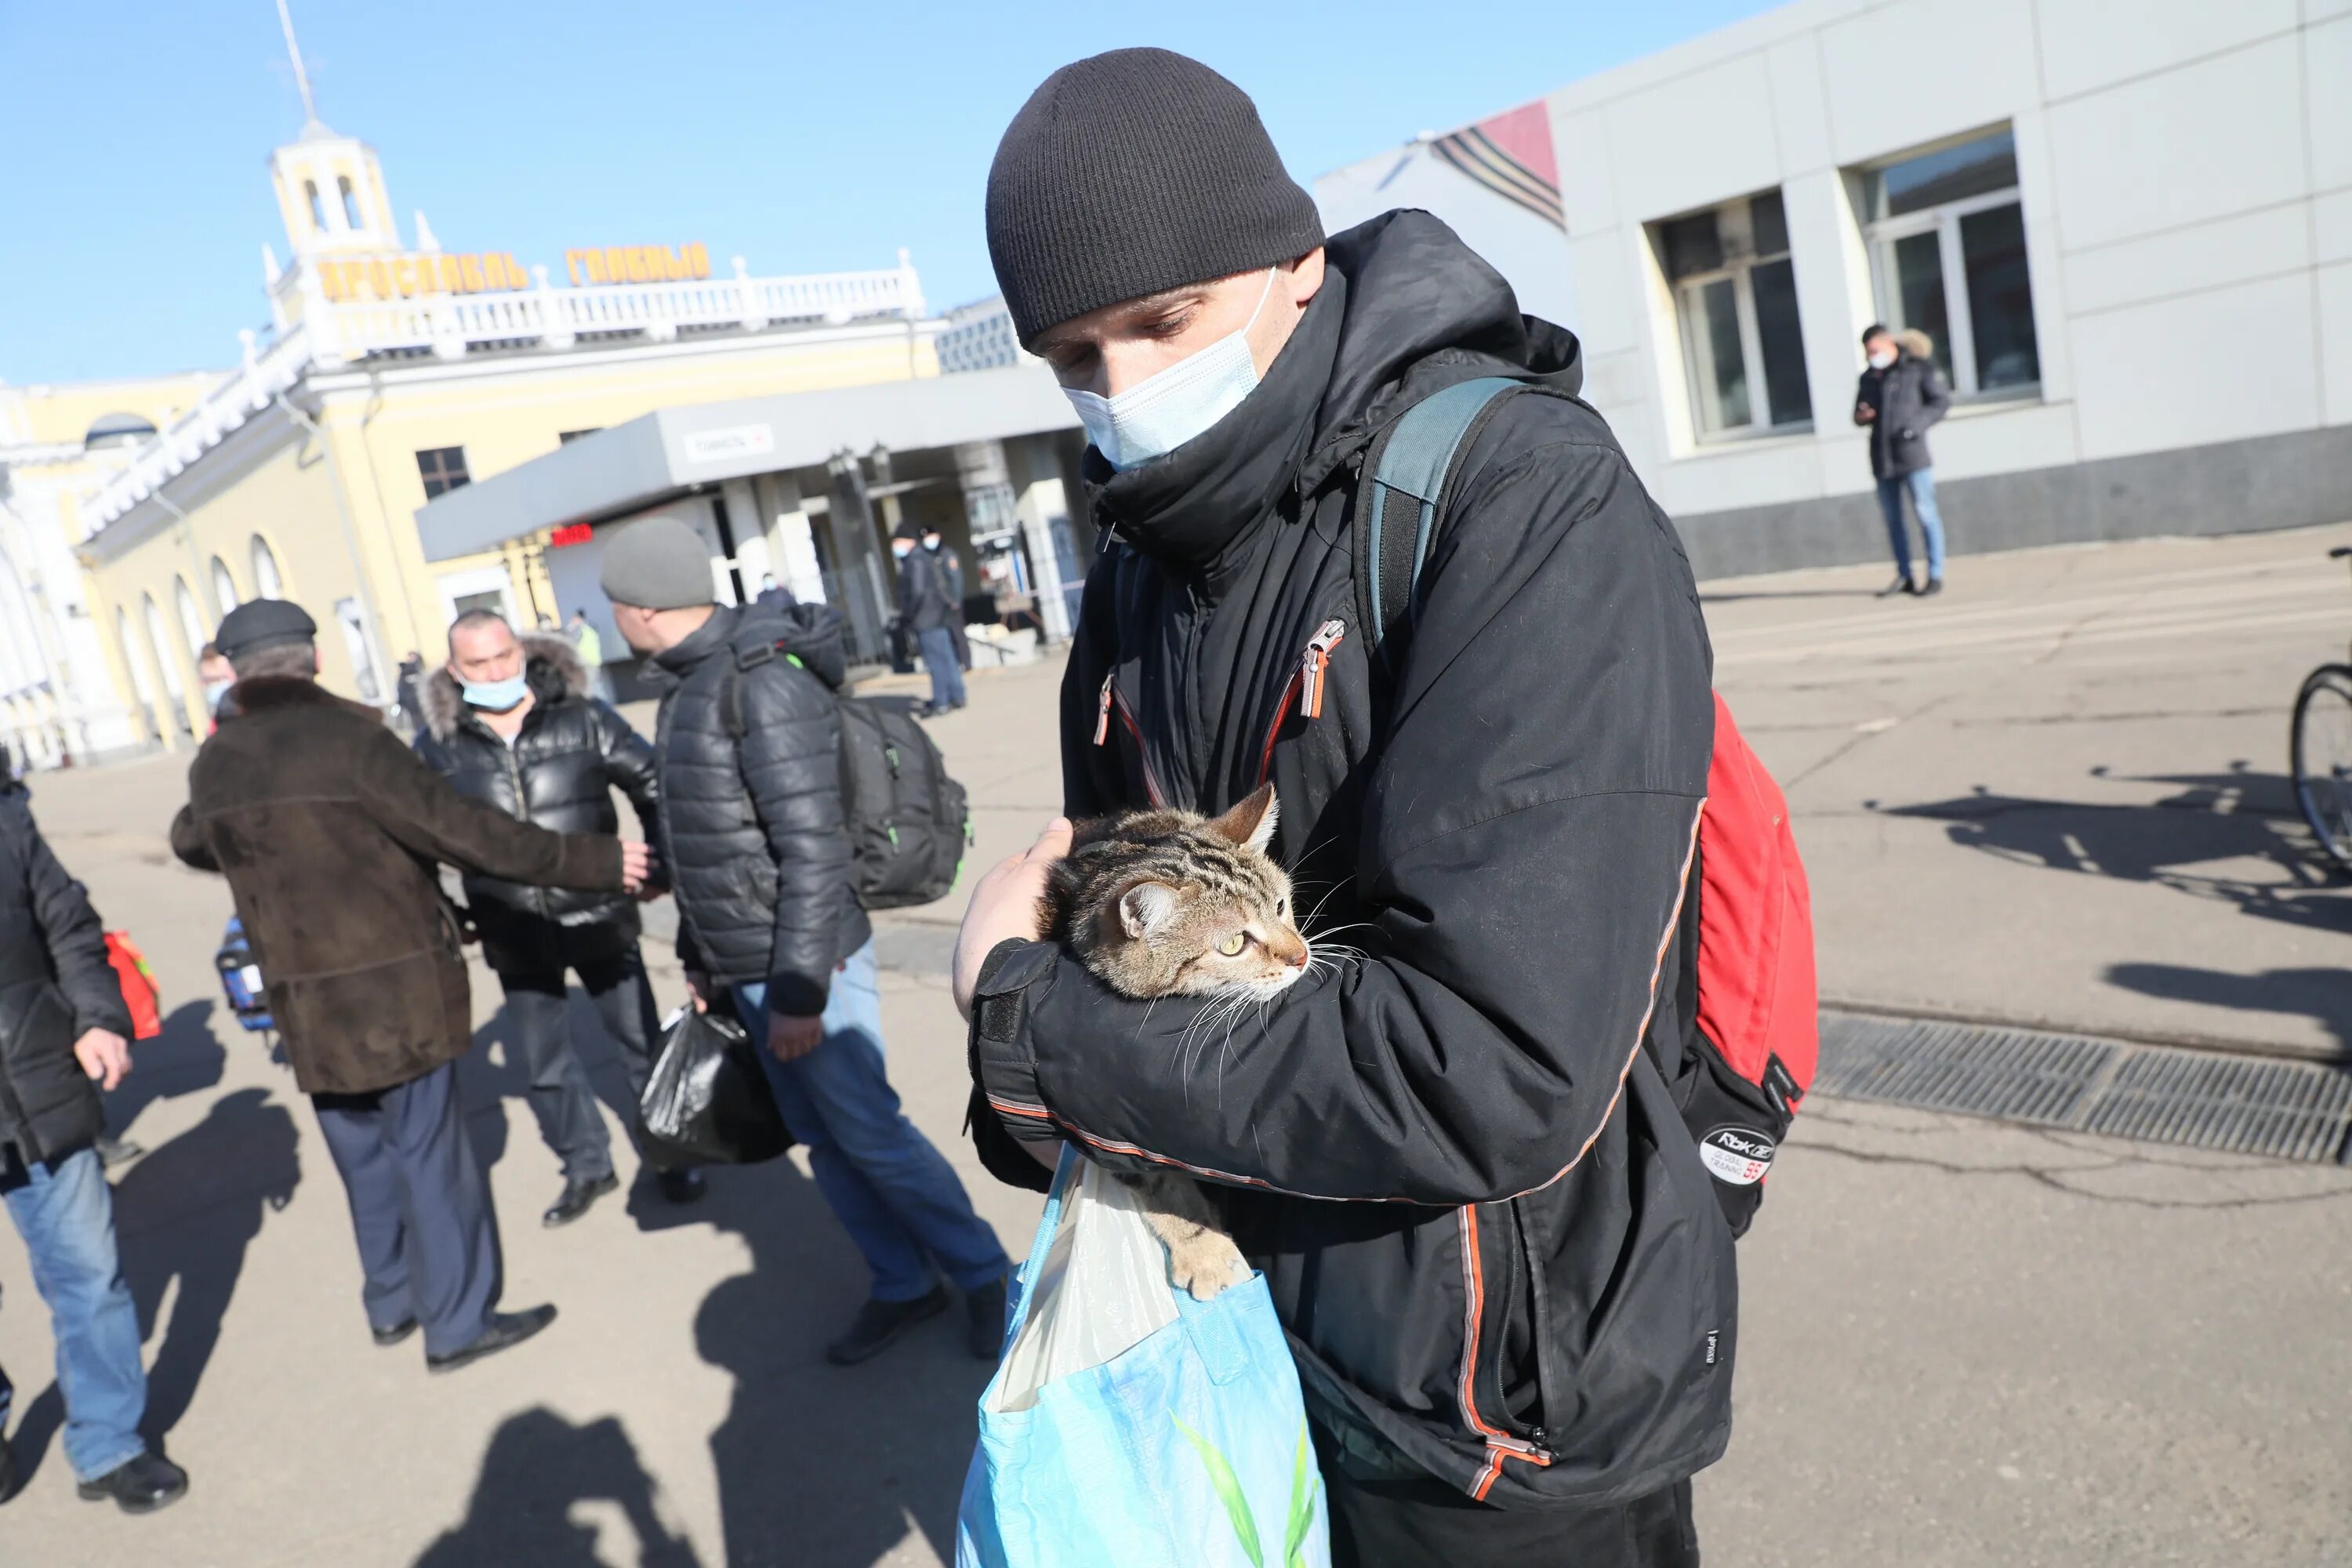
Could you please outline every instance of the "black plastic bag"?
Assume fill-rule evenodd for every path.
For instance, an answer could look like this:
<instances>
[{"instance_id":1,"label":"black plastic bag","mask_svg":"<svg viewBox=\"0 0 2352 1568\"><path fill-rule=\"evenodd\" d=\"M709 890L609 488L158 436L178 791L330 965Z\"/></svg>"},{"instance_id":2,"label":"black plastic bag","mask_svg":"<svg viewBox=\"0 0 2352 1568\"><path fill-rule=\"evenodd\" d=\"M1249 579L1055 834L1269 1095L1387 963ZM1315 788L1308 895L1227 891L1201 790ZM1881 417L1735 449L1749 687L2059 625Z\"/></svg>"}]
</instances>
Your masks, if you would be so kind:
<instances>
[{"instance_id":1,"label":"black plastic bag","mask_svg":"<svg viewBox=\"0 0 2352 1568\"><path fill-rule=\"evenodd\" d=\"M658 1166L761 1163L783 1154L795 1142L777 1108L755 1046L735 1016L716 1010L699 1013L688 1008L668 1022L639 1108L650 1158Z\"/></svg>"}]
</instances>

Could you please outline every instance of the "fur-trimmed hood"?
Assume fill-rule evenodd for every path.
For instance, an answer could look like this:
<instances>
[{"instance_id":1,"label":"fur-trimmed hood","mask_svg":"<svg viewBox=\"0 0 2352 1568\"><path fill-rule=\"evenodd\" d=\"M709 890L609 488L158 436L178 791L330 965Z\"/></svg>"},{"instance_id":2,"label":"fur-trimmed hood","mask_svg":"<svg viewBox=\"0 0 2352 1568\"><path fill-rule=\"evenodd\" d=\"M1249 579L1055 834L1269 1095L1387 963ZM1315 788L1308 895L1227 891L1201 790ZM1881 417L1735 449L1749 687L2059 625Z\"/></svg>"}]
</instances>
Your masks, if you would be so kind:
<instances>
[{"instance_id":1,"label":"fur-trimmed hood","mask_svg":"<svg viewBox=\"0 0 2352 1568\"><path fill-rule=\"evenodd\" d=\"M560 634L529 631L516 634L526 658L525 676L534 700L542 703L588 696L590 675L576 647ZM456 731L465 713L461 685L445 662L433 669L420 686L419 703L427 729L436 741L446 742Z\"/></svg>"}]
</instances>

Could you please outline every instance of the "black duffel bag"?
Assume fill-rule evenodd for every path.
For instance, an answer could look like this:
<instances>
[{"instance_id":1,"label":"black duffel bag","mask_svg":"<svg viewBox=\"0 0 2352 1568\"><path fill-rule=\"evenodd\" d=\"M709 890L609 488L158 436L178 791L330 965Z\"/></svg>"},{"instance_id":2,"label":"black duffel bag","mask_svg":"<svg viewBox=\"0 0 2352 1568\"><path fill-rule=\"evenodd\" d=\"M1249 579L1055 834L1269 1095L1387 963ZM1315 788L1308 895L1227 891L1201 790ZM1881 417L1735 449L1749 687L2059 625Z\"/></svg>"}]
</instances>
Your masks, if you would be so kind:
<instances>
[{"instance_id":1,"label":"black duffel bag","mask_svg":"<svg viewBox=\"0 0 2352 1568\"><path fill-rule=\"evenodd\" d=\"M783 1154L795 1142L777 1108L755 1046L742 1025L731 1014L687 1008L667 1023L640 1106L648 1158L658 1167L761 1163Z\"/></svg>"}]
</instances>

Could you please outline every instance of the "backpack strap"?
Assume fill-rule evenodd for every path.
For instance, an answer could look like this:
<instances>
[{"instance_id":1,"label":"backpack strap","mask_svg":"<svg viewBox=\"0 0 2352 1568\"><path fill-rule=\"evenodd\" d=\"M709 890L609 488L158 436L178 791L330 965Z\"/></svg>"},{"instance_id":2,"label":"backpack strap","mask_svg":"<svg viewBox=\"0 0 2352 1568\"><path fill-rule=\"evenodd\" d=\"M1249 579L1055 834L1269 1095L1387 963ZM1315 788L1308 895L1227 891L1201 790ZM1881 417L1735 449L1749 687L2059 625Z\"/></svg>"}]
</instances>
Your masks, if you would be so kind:
<instances>
[{"instance_id":1,"label":"backpack strap","mask_svg":"<svg viewBox=\"0 0 2352 1568\"><path fill-rule=\"evenodd\" d=\"M1354 525L1354 574L1360 626L1367 629L1376 652L1384 647L1391 633L1408 626L1417 608L1419 577L1442 532L1444 489L1473 434L1489 418L1504 396L1528 384L1517 379L1491 375L1448 385L1412 405L1372 440L1365 455Z\"/></svg>"},{"instance_id":2,"label":"backpack strap","mask_svg":"<svg viewBox=\"0 0 2352 1568\"><path fill-rule=\"evenodd\" d=\"M772 646L753 651L747 657L730 658L721 672L719 701L726 733L739 744L748 731L742 707L740 673L742 668L755 668L779 657L795 668L805 669L805 664L797 655L782 652L781 647Z\"/></svg>"}]
</instances>

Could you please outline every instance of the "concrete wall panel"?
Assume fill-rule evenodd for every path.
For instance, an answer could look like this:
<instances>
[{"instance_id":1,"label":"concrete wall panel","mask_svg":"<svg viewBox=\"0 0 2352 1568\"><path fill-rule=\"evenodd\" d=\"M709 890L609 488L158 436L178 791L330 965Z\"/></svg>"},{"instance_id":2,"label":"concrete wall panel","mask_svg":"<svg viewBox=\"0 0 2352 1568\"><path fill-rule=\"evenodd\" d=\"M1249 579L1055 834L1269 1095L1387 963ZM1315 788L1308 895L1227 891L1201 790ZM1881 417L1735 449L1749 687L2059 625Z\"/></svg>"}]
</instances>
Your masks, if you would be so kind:
<instances>
[{"instance_id":1,"label":"concrete wall panel","mask_svg":"<svg viewBox=\"0 0 2352 1568\"><path fill-rule=\"evenodd\" d=\"M1779 184L1781 168L1775 147L1773 100L1764 58L1756 53L1616 101L1607 109L1607 127L1622 221L1645 223Z\"/></svg>"},{"instance_id":2,"label":"concrete wall panel","mask_svg":"<svg viewBox=\"0 0 2352 1568\"><path fill-rule=\"evenodd\" d=\"M2065 243L2071 248L2087 247L2285 202L2305 193L2300 51L2293 37L2211 58L2050 108L2048 117Z\"/></svg>"},{"instance_id":3,"label":"concrete wall panel","mask_svg":"<svg viewBox=\"0 0 2352 1568\"><path fill-rule=\"evenodd\" d=\"M2064 258L2065 304L2072 312L2088 313L2306 268L2312 265L2312 225L2302 204L2292 204L2077 253Z\"/></svg>"},{"instance_id":4,"label":"concrete wall panel","mask_svg":"<svg viewBox=\"0 0 2352 1568\"><path fill-rule=\"evenodd\" d=\"M2316 332L2310 279L2295 275L2081 318L2074 324L2078 411L2084 457L2098 458L2168 447L2184 447L2309 427L2320 418L2315 355L2292 351Z\"/></svg>"},{"instance_id":5,"label":"concrete wall panel","mask_svg":"<svg viewBox=\"0 0 2352 1568\"><path fill-rule=\"evenodd\" d=\"M2305 86L2314 191L2352 186L2352 14L2325 26L2313 27L2304 35Z\"/></svg>"},{"instance_id":6,"label":"concrete wall panel","mask_svg":"<svg viewBox=\"0 0 2352 1568\"><path fill-rule=\"evenodd\" d=\"M1850 164L1903 152L1908 147L2008 119L2039 100L2028 0L1902 0L1823 27L1820 36L1836 158Z\"/></svg>"},{"instance_id":7,"label":"concrete wall panel","mask_svg":"<svg viewBox=\"0 0 2352 1568\"><path fill-rule=\"evenodd\" d=\"M2297 23L2296 0L2240 0L2219 5L2210 0L2136 0L2126 15L2108 0L2036 0L2043 83L2052 100L2061 100L2294 29Z\"/></svg>"},{"instance_id":8,"label":"concrete wall panel","mask_svg":"<svg viewBox=\"0 0 2352 1568\"><path fill-rule=\"evenodd\" d=\"M2323 417L2329 424L2352 424L2352 262L2325 268L2315 275L2320 321L2319 346L2324 398ZM2344 498L2343 511L2352 517L2352 493Z\"/></svg>"},{"instance_id":9,"label":"concrete wall panel","mask_svg":"<svg viewBox=\"0 0 2352 1568\"><path fill-rule=\"evenodd\" d=\"M1572 237L1614 226L1619 220L1609 144L1602 114L1598 110L1570 111L1555 101L1550 108L1550 121L1567 228Z\"/></svg>"}]
</instances>

